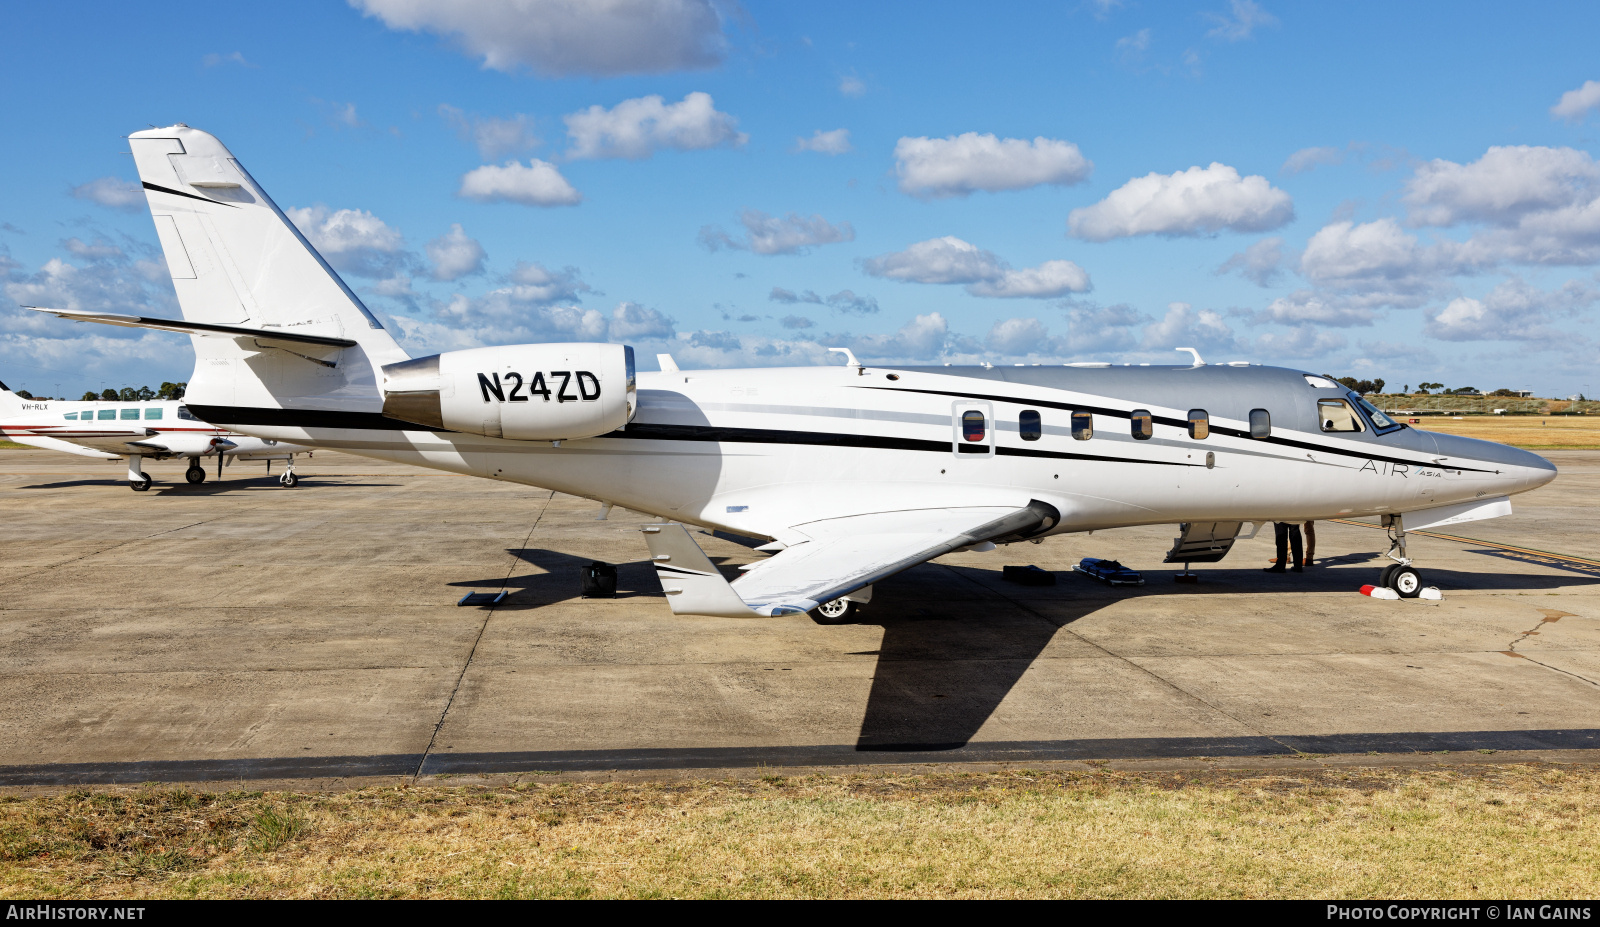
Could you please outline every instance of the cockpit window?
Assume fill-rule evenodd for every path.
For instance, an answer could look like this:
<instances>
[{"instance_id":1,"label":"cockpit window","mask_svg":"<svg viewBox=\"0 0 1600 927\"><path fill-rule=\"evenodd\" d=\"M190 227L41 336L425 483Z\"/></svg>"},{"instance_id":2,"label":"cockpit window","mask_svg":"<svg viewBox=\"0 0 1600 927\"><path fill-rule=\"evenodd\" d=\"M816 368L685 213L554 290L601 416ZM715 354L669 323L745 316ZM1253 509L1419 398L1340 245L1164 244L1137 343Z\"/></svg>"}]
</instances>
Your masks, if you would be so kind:
<instances>
[{"instance_id":1,"label":"cockpit window","mask_svg":"<svg viewBox=\"0 0 1600 927\"><path fill-rule=\"evenodd\" d=\"M1348 395L1353 401L1366 415L1373 425L1376 432L1382 434L1405 426L1392 420L1390 417L1360 396L1352 392Z\"/></svg>"},{"instance_id":2,"label":"cockpit window","mask_svg":"<svg viewBox=\"0 0 1600 927\"><path fill-rule=\"evenodd\" d=\"M1350 405L1343 400L1333 399L1322 399L1317 402L1319 423L1322 431L1331 433L1350 432L1359 432L1363 430L1360 420Z\"/></svg>"}]
</instances>

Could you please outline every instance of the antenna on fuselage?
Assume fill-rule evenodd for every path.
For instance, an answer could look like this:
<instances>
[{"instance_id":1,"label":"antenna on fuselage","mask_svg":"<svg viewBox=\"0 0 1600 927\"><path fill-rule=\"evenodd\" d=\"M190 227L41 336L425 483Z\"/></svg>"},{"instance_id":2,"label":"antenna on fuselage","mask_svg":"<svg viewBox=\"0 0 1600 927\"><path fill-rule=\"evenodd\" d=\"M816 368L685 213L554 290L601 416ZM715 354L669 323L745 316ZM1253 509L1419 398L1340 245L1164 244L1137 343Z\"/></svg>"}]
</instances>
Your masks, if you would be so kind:
<instances>
[{"instance_id":1,"label":"antenna on fuselage","mask_svg":"<svg viewBox=\"0 0 1600 927\"><path fill-rule=\"evenodd\" d=\"M1178 347L1173 350L1191 353L1194 362L1193 367L1205 366L1205 362L1202 359L1197 349L1190 347Z\"/></svg>"},{"instance_id":2,"label":"antenna on fuselage","mask_svg":"<svg viewBox=\"0 0 1600 927\"><path fill-rule=\"evenodd\" d=\"M853 353L849 348L831 347L826 351L840 353L844 354L847 359L847 367L857 369L858 375L864 373L863 366L856 358Z\"/></svg>"}]
</instances>

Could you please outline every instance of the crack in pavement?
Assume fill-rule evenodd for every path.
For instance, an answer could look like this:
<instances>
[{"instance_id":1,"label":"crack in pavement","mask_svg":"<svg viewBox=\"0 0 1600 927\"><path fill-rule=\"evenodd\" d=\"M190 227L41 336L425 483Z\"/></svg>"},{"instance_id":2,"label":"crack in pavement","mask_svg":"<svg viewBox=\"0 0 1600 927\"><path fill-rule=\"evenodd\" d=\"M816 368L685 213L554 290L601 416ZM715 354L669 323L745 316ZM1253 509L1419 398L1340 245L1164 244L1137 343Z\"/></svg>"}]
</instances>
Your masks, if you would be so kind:
<instances>
[{"instance_id":1,"label":"crack in pavement","mask_svg":"<svg viewBox=\"0 0 1600 927\"><path fill-rule=\"evenodd\" d=\"M491 605L485 611L484 618L456 681L415 770L410 777L412 784L416 783L434 747L437 738L475 656L476 651L498 606ZM555 491L550 491L532 525L520 549L525 550L555 495ZM512 575L517 569L522 560L513 552L510 565L500 587L501 592L505 590Z\"/></svg>"},{"instance_id":2,"label":"crack in pavement","mask_svg":"<svg viewBox=\"0 0 1600 927\"><path fill-rule=\"evenodd\" d=\"M1516 650L1517 645L1531 637L1539 635L1545 625L1558 622L1565 617L1581 617L1572 613L1550 608L1540 608L1539 610L1544 616L1539 624L1533 628L1525 631L1510 643L1507 649L1500 652L1507 656L1526 660L1537 665L1571 677L1596 687L1600 687L1600 683L1581 675L1549 664L1531 657Z\"/></svg>"}]
</instances>

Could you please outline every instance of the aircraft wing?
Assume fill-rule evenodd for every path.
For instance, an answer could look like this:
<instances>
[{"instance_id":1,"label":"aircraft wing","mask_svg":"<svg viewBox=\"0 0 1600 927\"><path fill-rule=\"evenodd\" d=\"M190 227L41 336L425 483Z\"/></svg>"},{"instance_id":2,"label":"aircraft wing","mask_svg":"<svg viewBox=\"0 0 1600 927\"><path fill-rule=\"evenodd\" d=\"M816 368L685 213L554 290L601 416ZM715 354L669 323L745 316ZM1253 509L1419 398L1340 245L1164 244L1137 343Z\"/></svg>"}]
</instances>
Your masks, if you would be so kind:
<instances>
[{"instance_id":1,"label":"aircraft wing","mask_svg":"<svg viewBox=\"0 0 1600 927\"><path fill-rule=\"evenodd\" d=\"M96 450L56 438L36 435L14 435L6 435L6 440L43 449L68 453L100 459L119 459L119 455Z\"/></svg>"},{"instance_id":2,"label":"aircraft wing","mask_svg":"<svg viewBox=\"0 0 1600 927\"><path fill-rule=\"evenodd\" d=\"M653 559L674 613L736 617L789 614L808 611L908 568L950 552L996 540L1021 539L1053 528L1061 516L1051 505L1034 500L1024 507L954 507L865 514L831 519L795 526L793 530L807 538L752 568L732 584L726 581L680 524L649 525L644 528Z\"/></svg>"}]
</instances>

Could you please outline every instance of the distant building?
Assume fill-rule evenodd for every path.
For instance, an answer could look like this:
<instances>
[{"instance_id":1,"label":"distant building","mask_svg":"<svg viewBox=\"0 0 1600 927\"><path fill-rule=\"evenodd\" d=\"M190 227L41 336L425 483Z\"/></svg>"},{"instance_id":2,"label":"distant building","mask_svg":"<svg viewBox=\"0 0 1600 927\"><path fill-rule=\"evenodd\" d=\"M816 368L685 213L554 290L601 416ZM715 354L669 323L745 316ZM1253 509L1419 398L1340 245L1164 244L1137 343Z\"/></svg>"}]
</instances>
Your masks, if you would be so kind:
<instances>
[{"instance_id":1,"label":"distant building","mask_svg":"<svg viewBox=\"0 0 1600 927\"><path fill-rule=\"evenodd\" d=\"M1534 394L1533 390L1515 390L1515 395L1521 398L1533 398Z\"/></svg>"}]
</instances>

